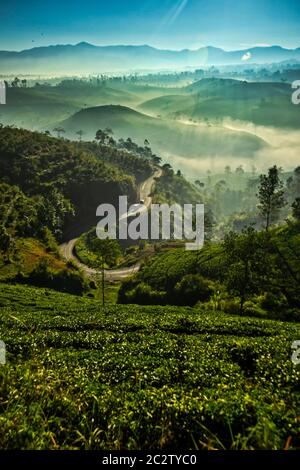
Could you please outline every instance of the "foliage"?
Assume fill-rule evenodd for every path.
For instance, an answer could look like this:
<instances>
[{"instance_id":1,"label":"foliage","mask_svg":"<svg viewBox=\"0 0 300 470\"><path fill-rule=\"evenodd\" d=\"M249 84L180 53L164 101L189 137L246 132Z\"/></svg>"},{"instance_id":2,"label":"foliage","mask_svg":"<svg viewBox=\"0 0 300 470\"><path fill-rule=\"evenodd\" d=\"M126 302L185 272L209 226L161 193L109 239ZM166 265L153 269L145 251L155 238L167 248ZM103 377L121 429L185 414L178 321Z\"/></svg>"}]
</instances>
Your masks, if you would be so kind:
<instances>
[{"instance_id":1,"label":"foliage","mask_svg":"<svg viewBox=\"0 0 300 470\"><path fill-rule=\"evenodd\" d=\"M268 449L299 448L299 390L300 370L291 361L291 344L300 334L299 326L294 324L214 313L208 310L175 307L108 306L105 310L94 300L56 293L50 290L15 286L1 285L0 294L1 315L0 336L7 346L7 364L0 368L1 405L0 432L2 449L166 449L175 448L180 450L209 449Z\"/></svg>"},{"instance_id":2,"label":"foliage","mask_svg":"<svg viewBox=\"0 0 300 470\"><path fill-rule=\"evenodd\" d=\"M265 316L288 319L293 309L299 310L300 304L299 290L300 278L299 262L300 256L300 242L299 225L290 223L281 227L260 232L256 232L253 228L246 229L240 234L230 233L222 244L206 244L202 250L194 252L189 252L179 248L159 253L149 259L139 272L129 283L125 282L120 290L119 301L124 303L133 302L139 303L138 299L134 297L135 290L139 283L147 284L151 289L164 293L164 300L173 305L182 304L183 298L186 305L190 305L196 296L201 302L201 285L198 285L198 276L205 280L211 291L209 303L213 307L215 295L222 297L218 303L218 308L227 311L227 306L223 305L223 300L230 305L230 313L239 313L244 310L244 314L254 314L254 309L242 308L247 301L254 301L259 313L263 312ZM180 284L184 277L191 275L193 280L195 296L182 296L180 302L175 291L175 286ZM266 308L266 304L256 301L256 296L274 296L279 300L276 308ZM298 315L291 314L293 318L298 318Z\"/></svg>"},{"instance_id":3,"label":"foliage","mask_svg":"<svg viewBox=\"0 0 300 470\"><path fill-rule=\"evenodd\" d=\"M203 302L208 300L212 291L209 281L200 276L196 274L187 274L176 284L174 289L178 305L189 305L193 306L199 301Z\"/></svg>"},{"instance_id":4,"label":"foliage","mask_svg":"<svg viewBox=\"0 0 300 470\"><path fill-rule=\"evenodd\" d=\"M2 233L6 232L8 234L12 237L21 237L33 235L37 235L39 231L39 212L41 207L39 199L27 197L17 186L12 186L6 183L0 183L0 223L2 227Z\"/></svg>"},{"instance_id":5,"label":"foliage","mask_svg":"<svg viewBox=\"0 0 300 470\"><path fill-rule=\"evenodd\" d=\"M170 204L177 203L182 206L188 203L190 204L203 203L203 194L199 190L180 175L179 176L174 174L172 169L171 169L170 165L163 165L164 172L161 178L160 177L155 186L153 194L154 203L162 203L166 202Z\"/></svg>"},{"instance_id":6,"label":"foliage","mask_svg":"<svg viewBox=\"0 0 300 470\"><path fill-rule=\"evenodd\" d=\"M92 142L85 142L81 144L83 149L93 153L96 157L110 165L116 167L119 171L132 176L139 182L145 179L151 175L153 171L153 166L151 160L147 159L143 154L133 152L128 149L124 149L120 142L113 145L111 144L96 144Z\"/></svg>"},{"instance_id":7,"label":"foliage","mask_svg":"<svg viewBox=\"0 0 300 470\"><path fill-rule=\"evenodd\" d=\"M114 267L119 264L122 258L122 254L119 242L113 239L99 239L96 234L96 230L93 229L82 235L76 243L75 247L76 253L81 262L93 268L100 268L103 261L107 268L108 267Z\"/></svg>"},{"instance_id":8,"label":"foliage","mask_svg":"<svg viewBox=\"0 0 300 470\"><path fill-rule=\"evenodd\" d=\"M295 221L300 222L300 199L298 196L294 202L292 206L293 210L293 217L297 220Z\"/></svg>"},{"instance_id":9,"label":"foliage","mask_svg":"<svg viewBox=\"0 0 300 470\"><path fill-rule=\"evenodd\" d=\"M66 292L77 295L81 295L89 290L89 286L87 281L77 269L71 269L67 266L63 269L56 270L51 267L48 258L41 258L38 262L33 270L27 275L19 274L16 280L27 284L31 284L40 287L47 287L59 291Z\"/></svg>"},{"instance_id":10,"label":"foliage","mask_svg":"<svg viewBox=\"0 0 300 470\"><path fill-rule=\"evenodd\" d=\"M226 238L223 245L224 249L224 255L226 258L226 277L225 282L229 293L237 294L240 299L240 312L243 312L244 304L248 297L264 289L266 281L270 275L270 257L268 257L268 250L266 236L264 233L258 233L252 228L248 228L241 233L243 234L230 233Z\"/></svg>"},{"instance_id":11,"label":"foliage","mask_svg":"<svg viewBox=\"0 0 300 470\"><path fill-rule=\"evenodd\" d=\"M261 214L265 220L265 227L268 231L270 224L278 219L278 215L281 208L285 206L286 202L284 196L283 184L280 178L280 171L276 165L268 170L268 175L260 175L260 185L258 195L259 203L259 209Z\"/></svg>"},{"instance_id":12,"label":"foliage","mask_svg":"<svg viewBox=\"0 0 300 470\"><path fill-rule=\"evenodd\" d=\"M74 212L82 224L95 222L95 209L101 202L108 200L114 202L120 194L128 194L132 200L135 193L134 181L132 177L123 173L110 163L105 162L91 152L82 148L80 144L57 139L45 134L35 133L11 127L1 127L0 132L0 182L12 185L16 194L13 199L17 201L17 208L19 212L19 219L23 219L24 231L26 227L35 217L31 212L38 211L39 226L45 225L59 236L64 229L69 226ZM29 226L30 237L35 235ZM23 196L17 194L21 189ZM24 217L29 210L29 216Z\"/></svg>"}]
</instances>

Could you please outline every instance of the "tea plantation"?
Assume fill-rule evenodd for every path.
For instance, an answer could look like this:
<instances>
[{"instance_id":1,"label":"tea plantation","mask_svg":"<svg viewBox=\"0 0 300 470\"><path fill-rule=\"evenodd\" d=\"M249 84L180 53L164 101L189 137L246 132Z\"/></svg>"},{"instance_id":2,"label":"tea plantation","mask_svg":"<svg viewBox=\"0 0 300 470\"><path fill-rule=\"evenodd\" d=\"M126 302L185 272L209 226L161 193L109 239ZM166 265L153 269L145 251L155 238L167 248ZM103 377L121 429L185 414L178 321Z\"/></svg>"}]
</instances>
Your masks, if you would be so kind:
<instances>
[{"instance_id":1,"label":"tea plantation","mask_svg":"<svg viewBox=\"0 0 300 470\"><path fill-rule=\"evenodd\" d=\"M98 301L42 289L1 284L0 289L0 339L4 341L7 349L6 364L0 366L0 440L2 448L31 449L201 449L300 449L300 367L291 363L292 341L300 339L300 324L234 316L187 307L150 307L126 305L112 305L103 309Z\"/></svg>"}]
</instances>

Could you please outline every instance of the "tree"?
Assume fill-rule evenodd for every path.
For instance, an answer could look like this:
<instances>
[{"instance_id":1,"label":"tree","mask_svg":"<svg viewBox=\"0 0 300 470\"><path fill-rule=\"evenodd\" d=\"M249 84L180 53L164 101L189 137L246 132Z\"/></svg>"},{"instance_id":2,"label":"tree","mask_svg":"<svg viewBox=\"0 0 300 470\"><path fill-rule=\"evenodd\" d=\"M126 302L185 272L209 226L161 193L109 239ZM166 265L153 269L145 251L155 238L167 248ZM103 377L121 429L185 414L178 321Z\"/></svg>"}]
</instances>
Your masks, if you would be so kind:
<instances>
[{"instance_id":1,"label":"tree","mask_svg":"<svg viewBox=\"0 0 300 470\"><path fill-rule=\"evenodd\" d=\"M3 226L11 238L19 237L34 236L37 234L38 226L39 222L38 217L38 207L39 209L38 201L34 198L29 198L16 186L12 186L5 183L0 183L0 222Z\"/></svg>"},{"instance_id":2,"label":"tree","mask_svg":"<svg viewBox=\"0 0 300 470\"><path fill-rule=\"evenodd\" d=\"M101 143L102 144L104 144L106 139L107 135L104 130L99 129L96 133L95 139Z\"/></svg>"},{"instance_id":3,"label":"tree","mask_svg":"<svg viewBox=\"0 0 300 470\"><path fill-rule=\"evenodd\" d=\"M228 177L231 173L231 168L228 164L225 168L225 173Z\"/></svg>"},{"instance_id":4,"label":"tree","mask_svg":"<svg viewBox=\"0 0 300 470\"><path fill-rule=\"evenodd\" d=\"M151 158L152 158L152 160L155 165L159 165L161 162L161 157L157 156L158 155L153 154Z\"/></svg>"},{"instance_id":5,"label":"tree","mask_svg":"<svg viewBox=\"0 0 300 470\"><path fill-rule=\"evenodd\" d=\"M174 173L172 167L169 163L165 163L162 167L164 175L165 176L173 176Z\"/></svg>"},{"instance_id":6,"label":"tree","mask_svg":"<svg viewBox=\"0 0 300 470\"><path fill-rule=\"evenodd\" d=\"M265 232L256 232L253 227L249 227L240 234L232 232L226 237L223 246L225 256L226 260L227 270L225 274L225 283L229 292L239 297L240 301L240 313L243 313L244 303L251 294L259 293L263 288L265 279L268 278L267 268L270 264L267 259L268 254L267 245L267 238Z\"/></svg>"},{"instance_id":7,"label":"tree","mask_svg":"<svg viewBox=\"0 0 300 470\"><path fill-rule=\"evenodd\" d=\"M71 202L67 199L64 196L57 188L47 188L39 207L39 220L41 224L48 227L55 235L59 237L61 235L63 227L66 221L74 216L75 212L74 208Z\"/></svg>"},{"instance_id":8,"label":"tree","mask_svg":"<svg viewBox=\"0 0 300 470\"><path fill-rule=\"evenodd\" d=\"M219 193L223 191L225 191L226 185L226 181L224 180L219 180L215 185L215 189L217 193Z\"/></svg>"},{"instance_id":9,"label":"tree","mask_svg":"<svg viewBox=\"0 0 300 470\"><path fill-rule=\"evenodd\" d=\"M99 260L99 264L101 269L102 301L103 307L105 304L105 264L109 266L115 265L122 254L119 242L117 240L106 238L108 239L101 239L95 236L94 231L90 231L86 236L89 248L92 252L96 254Z\"/></svg>"},{"instance_id":10,"label":"tree","mask_svg":"<svg viewBox=\"0 0 300 470\"><path fill-rule=\"evenodd\" d=\"M212 181L212 174L211 170L207 170L207 181L208 185L210 185Z\"/></svg>"},{"instance_id":11,"label":"tree","mask_svg":"<svg viewBox=\"0 0 300 470\"><path fill-rule=\"evenodd\" d=\"M110 128L105 128L105 129L104 131L107 136L112 136L114 134L112 129Z\"/></svg>"},{"instance_id":12,"label":"tree","mask_svg":"<svg viewBox=\"0 0 300 470\"><path fill-rule=\"evenodd\" d=\"M57 133L57 137L59 138L62 136L60 135L66 132L64 128L60 127L57 127L52 130Z\"/></svg>"},{"instance_id":13,"label":"tree","mask_svg":"<svg viewBox=\"0 0 300 470\"><path fill-rule=\"evenodd\" d=\"M17 77L15 77L11 84L12 87L18 87L20 82L20 79Z\"/></svg>"},{"instance_id":14,"label":"tree","mask_svg":"<svg viewBox=\"0 0 300 470\"><path fill-rule=\"evenodd\" d=\"M183 277L175 286L173 295L175 296L176 303L180 305L188 305L193 306L199 301L204 302L208 300L212 292L209 281L199 275L195 274L188 274Z\"/></svg>"},{"instance_id":15,"label":"tree","mask_svg":"<svg viewBox=\"0 0 300 470\"><path fill-rule=\"evenodd\" d=\"M293 217L297 220L295 221L300 222L300 199L298 196L292 205L293 213Z\"/></svg>"},{"instance_id":16,"label":"tree","mask_svg":"<svg viewBox=\"0 0 300 470\"><path fill-rule=\"evenodd\" d=\"M299 192L300 194L300 166L299 166L295 168L294 172L294 176L297 182L297 189Z\"/></svg>"},{"instance_id":17,"label":"tree","mask_svg":"<svg viewBox=\"0 0 300 470\"><path fill-rule=\"evenodd\" d=\"M108 144L111 146L115 146L116 142L114 138L113 137L109 137L108 140Z\"/></svg>"},{"instance_id":18,"label":"tree","mask_svg":"<svg viewBox=\"0 0 300 470\"><path fill-rule=\"evenodd\" d=\"M113 132L111 128L106 128L103 130L99 129L96 133L95 139L99 141L102 145L107 144L114 145L115 143L115 141L112 136L113 134Z\"/></svg>"},{"instance_id":19,"label":"tree","mask_svg":"<svg viewBox=\"0 0 300 470\"><path fill-rule=\"evenodd\" d=\"M84 133L82 130L78 130L76 133L79 137L79 141L81 142L82 141L82 137Z\"/></svg>"},{"instance_id":20,"label":"tree","mask_svg":"<svg viewBox=\"0 0 300 470\"><path fill-rule=\"evenodd\" d=\"M236 169L235 171L237 175L241 176L244 175L245 172L242 165L239 165Z\"/></svg>"},{"instance_id":21,"label":"tree","mask_svg":"<svg viewBox=\"0 0 300 470\"><path fill-rule=\"evenodd\" d=\"M265 221L265 227L267 231L272 223L276 221L278 217L280 211L286 204L284 196L283 184L280 178L280 168L279 170L276 165L268 170L268 175L260 175L260 184L259 191L257 195L259 202L258 207L261 215Z\"/></svg>"},{"instance_id":22,"label":"tree","mask_svg":"<svg viewBox=\"0 0 300 470\"><path fill-rule=\"evenodd\" d=\"M204 188L205 187L205 183L201 182L200 180L196 180L195 182L195 186L196 185L200 188Z\"/></svg>"},{"instance_id":23,"label":"tree","mask_svg":"<svg viewBox=\"0 0 300 470\"><path fill-rule=\"evenodd\" d=\"M4 253L8 252L11 245L12 240L6 228L3 224L0 224L0 251L3 251Z\"/></svg>"},{"instance_id":24,"label":"tree","mask_svg":"<svg viewBox=\"0 0 300 470\"><path fill-rule=\"evenodd\" d=\"M290 176L287 180L287 195L290 202L294 201L296 197L297 198L300 197L300 166L294 169L293 176Z\"/></svg>"}]
</instances>

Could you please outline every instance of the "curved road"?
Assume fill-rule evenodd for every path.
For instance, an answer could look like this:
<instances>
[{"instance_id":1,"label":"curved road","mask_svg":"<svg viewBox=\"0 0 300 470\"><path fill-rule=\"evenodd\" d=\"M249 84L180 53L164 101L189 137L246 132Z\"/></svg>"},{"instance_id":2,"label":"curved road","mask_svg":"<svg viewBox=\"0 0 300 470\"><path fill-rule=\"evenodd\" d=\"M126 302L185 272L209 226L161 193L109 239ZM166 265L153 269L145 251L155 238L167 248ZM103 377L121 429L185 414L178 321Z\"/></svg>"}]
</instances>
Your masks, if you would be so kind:
<instances>
[{"instance_id":1,"label":"curved road","mask_svg":"<svg viewBox=\"0 0 300 470\"><path fill-rule=\"evenodd\" d=\"M97 274L101 273L101 270L98 270L91 268L84 264L80 262L78 258L76 257L74 248L78 238L76 238L60 245L60 251L62 256L68 261L72 260L73 261L84 271L87 276L92 277ZM155 178L159 178L162 174L162 170L158 169L155 173L141 184L139 188L139 199L144 201L144 204L148 210L152 201L150 194L153 186L155 182ZM112 270L105 270L105 278L110 281L116 281L121 280L134 274L140 269L140 263L136 263L134 266L128 267ZM140 212L138 210L135 212L130 213L131 217L136 215Z\"/></svg>"}]
</instances>

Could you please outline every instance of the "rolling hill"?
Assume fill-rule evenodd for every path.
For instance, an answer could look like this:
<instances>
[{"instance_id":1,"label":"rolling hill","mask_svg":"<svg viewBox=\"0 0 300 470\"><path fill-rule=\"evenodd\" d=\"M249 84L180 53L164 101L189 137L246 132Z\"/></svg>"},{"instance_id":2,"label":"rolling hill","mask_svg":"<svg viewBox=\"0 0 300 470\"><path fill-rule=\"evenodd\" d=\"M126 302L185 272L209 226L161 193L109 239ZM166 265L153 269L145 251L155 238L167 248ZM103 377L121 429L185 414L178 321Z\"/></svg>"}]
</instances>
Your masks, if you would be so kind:
<instances>
[{"instance_id":1,"label":"rolling hill","mask_svg":"<svg viewBox=\"0 0 300 470\"><path fill-rule=\"evenodd\" d=\"M252 122L256 124L280 127L300 128L300 118L299 109L291 103L291 89L289 84L281 83L250 82L228 79L209 78L201 80L180 90L180 94L176 93L155 98L142 103L139 107L141 111L157 115L177 119L181 118L198 120L205 119L216 121L224 118L228 118Z\"/></svg>"},{"instance_id":2,"label":"rolling hill","mask_svg":"<svg viewBox=\"0 0 300 470\"><path fill-rule=\"evenodd\" d=\"M11 124L35 130L49 128L57 122L66 119L73 114L83 108L97 105L116 104L122 103L130 105L140 101L140 98L132 93L125 90L116 89L108 86L101 86L97 87L91 86L85 83L82 85L79 81L77 86L71 83L66 83L62 82L59 86L42 85L28 88L7 88L7 104L1 107L0 120L3 124Z\"/></svg>"},{"instance_id":3,"label":"rolling hill","mask_svg":"<svg viewBox=\"0 0 300 470\"><path fill-rule=\"evenodd\" d=\"M107 106L97 106L80 110L80 111L61 123L62 127L69 133L73 133L78 129L82 129L86 134L86 138L94 138L97 130L110 126L119 137L127 138L129 136L136 138L146 138L147 132L146 133L147 128L156 127L158 122L153 118L145 115L125 106L117 105L109 105ZM133 129L136 131L132 134Z\"/></svg>"},{"instance_id":4,"label":"rolling hill","mask_svg":"<svg viewBox=\"0 0 300 470\"><path fill-rule=\"evenodd\" d=\"M266 147L266 143L256 136L245 132L231 130L219 127L197 126L151 117L123 106L100 106L81 110L63 122L59 123L66 131L66 136L72 139L79 128L85 132L85 139L94 139L97 130L109 127L113 130L115 137L125 139L129 136L141 145L147 138L150 142L151 146L155 152L160 153L170 162L174 161L174 157L182 158L183 169L187 169L189 165L185 167L184 158L188 157L196 162L204 159L217 157L222 159L227 157L251 159L255 157L255 153Z\"/></svg>"}]
</instances>

